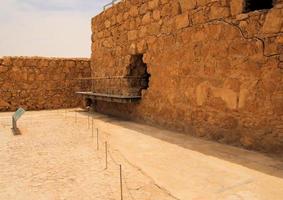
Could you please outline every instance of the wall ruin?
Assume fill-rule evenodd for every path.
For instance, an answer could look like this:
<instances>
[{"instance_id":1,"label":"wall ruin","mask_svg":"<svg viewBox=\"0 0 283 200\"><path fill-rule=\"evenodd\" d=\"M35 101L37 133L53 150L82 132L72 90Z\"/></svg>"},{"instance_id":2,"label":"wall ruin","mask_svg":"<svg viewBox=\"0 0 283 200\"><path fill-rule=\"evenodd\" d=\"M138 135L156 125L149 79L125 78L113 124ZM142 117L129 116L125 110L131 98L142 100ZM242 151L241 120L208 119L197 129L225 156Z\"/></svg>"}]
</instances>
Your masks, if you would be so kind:
<instances>
[{"instance_id":1,"label":"wall ruin","mask_svg":"<svg viewBox=\"0 0 283 200\"><path fill-rule=\"evenodd\" d=\"M244 12L245 0L126 0L110 8L92 19L92 50L91 65L94 77L115 76L128 76L132 55L143 54L143 59L151 75L148 89L142 91L142 101L137 104L121 104L98 101L96 106L99 111L119 116L141 120L180 130L194 135L248 148L275 152L283 150L283 4L283 0L277 0L272 9L249 12ZM97 82L96 85L107 90L106 86Z\"/></svg>"},{"instance_id":2,"label":"wall ruin","mask_svg":"<svg viewBox=\"0 0 283 200\"><path fill-rule=\"evenodd\" d=\"M80 106L82 101L80 97L75 94L80 88L79 82L76 78L90 76L90 63L89 59L46 58L36 57L4 57L0 59L0 111L10 111L15 110L20 107L22 107L28 110L50 109L63 108L70 108Z\"/></svg>"}]
</instances>

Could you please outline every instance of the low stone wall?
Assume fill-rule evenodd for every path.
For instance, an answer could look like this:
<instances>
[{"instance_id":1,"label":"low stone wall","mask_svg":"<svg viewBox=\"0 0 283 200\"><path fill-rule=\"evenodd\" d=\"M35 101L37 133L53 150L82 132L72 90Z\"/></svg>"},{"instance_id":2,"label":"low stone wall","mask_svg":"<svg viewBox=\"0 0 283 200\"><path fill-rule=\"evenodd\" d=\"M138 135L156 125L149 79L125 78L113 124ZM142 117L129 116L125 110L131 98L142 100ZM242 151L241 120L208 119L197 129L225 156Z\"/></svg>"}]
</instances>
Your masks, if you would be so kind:
<instances>
[{"instance_id":1,"label":"low stone wall","mask_svg":"<svg viewBox=\"0 0 283 200\"><path fill-rule=\"evenodd\" d=\"M50 109L75 107L81 105L82 99L74 93L80 89L79 81L76 78L83 77L90 77L90 63L89 59L50 58L34 57L4 57L0 59L0 111L11 111L17 109L19 106L29 110Z\"/></svg>"},{"instance_id":2,"label":"low stone wall","mask_svg":"<svg viewBox=\"0 0 283 200\"><path fill-rule=\"evenodd\" d=\"M148 71L151 75L148 89L142 92L142 101L138 104L129 105L103 102L97 102L97 109L102 112L134 119L138 119L187 132L194 135L248 148L269 151L283 151L283 21L283 0L278 0L272 9L259 10L245 13L244 0L126 0L109 9L92 19L92 56L91 61L93 72L96 76L124 76L131 75L129 69L132 68L131 58L135 55L143 54L143 59Z\"/></svg>"}]
</instances>

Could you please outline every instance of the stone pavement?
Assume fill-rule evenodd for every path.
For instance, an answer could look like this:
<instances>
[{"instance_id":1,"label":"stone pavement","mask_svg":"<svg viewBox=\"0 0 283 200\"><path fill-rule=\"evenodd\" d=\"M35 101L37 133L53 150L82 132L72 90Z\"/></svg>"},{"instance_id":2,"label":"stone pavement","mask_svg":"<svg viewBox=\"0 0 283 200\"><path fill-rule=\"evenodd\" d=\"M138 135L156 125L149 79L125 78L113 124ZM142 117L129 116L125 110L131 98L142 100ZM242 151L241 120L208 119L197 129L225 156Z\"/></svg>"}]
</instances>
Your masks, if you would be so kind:
<instances>
[{"instance_id":1,"label":"stone pavement","mask_svg":"<svg viewBox=\"0 0 283 200\"><path fill-rule=\"evenodd\" d=\"M105 171L105 161L102 137L100 143L101 148L98 152L96 149L96 143L92 137L92 133L88 127L88 119L83 112L77 113L77 120L75 120L74 112L67 111L66 118L63 111L49 111L27 112L19 122L19 127L23 135L16 136L12 135L10 117L12 113L0 113L0 200L59 200L63 199L74 200L120 200L119 173L119 168L114 164L113 160L109 159L108 167ZM154 182L148 177L132 166L114 151L110 150L111 154L117 163L123 165L123 194L125 200L145 199L152 200L158 199L167 200L175 199L168 194L156 186Z\"/></svg>"},{"instance_id":2,"label":"stone pavement","mask_svg":"<svg viewBox=\"0 0 283 200\"><path fill-rule=\"evenodd\" d=\"M155 183L165 190L177 199L188 200L270 200L283 200L283 163L280 155L274 157L229 146L195 138L177 133L132 122L124 121L96 114L95 124L108 135L108 139L113 148L120 152L130 162L141 170L155 181Z\"/></svg>"},{"instance_id":3,"label":"stone pavement","mask_svg":"<svg viewBox=\"0 0 283 200\"><path fill-rule=\"evenodd\" d=\"M123 189L124 199L155 200L171 200L175 199L190 200L279 200L283 199L283 167L282 156L270 156L191 137L183 134L128 121L124 121L98 114L89 114L82 112L77 113L77 121L73 110L68 110L65 117L64 111L51 111L27 112L20 121L19 125L22 135L18 136L12 136L10 128L10 113L0 113L0 199L11 200L56 199L120 199L118 165L123 164ZM94 119L94 125L99 131L99 138L100 150L96 151L96 142L92 135L92 130L88 125L88 116ZM103 144L107 140L109 147L108 169L105 171L105 151Z\"/></svg>"}]
</instances>

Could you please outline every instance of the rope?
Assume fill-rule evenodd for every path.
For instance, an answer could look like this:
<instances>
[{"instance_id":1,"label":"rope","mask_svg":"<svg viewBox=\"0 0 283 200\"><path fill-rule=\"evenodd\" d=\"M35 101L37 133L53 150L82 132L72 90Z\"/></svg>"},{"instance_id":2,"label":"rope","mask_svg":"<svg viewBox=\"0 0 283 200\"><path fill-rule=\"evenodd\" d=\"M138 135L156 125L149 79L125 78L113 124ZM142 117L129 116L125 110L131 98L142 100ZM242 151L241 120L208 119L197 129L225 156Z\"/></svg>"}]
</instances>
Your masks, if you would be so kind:
<instances>
[{"instance_id":1,"label":"rope","mask_svg":"<svg viewBox=\"0 0 283 200\"><path fill-rule=\"evenodd\" d=\"M126 181L127 179L125 175L125 171L123 171L122 176L122 180L124 184L126 187L126 189L131 199L134 200L135 198L134 199L132 192L131 194L131 190L128 185L128 182ZM121 164L117 161L112 153L112 149L109 143L108 144L108 153L109 157L116 166L116 167L120 167ZM109 133L103 131L103 133L106 133L104 134L106 135L102 134L102 137L99 138L103 139L103 135L104 135L105 141L107 141L107 133L109 136Z\"/></svg>"}]
</instances>

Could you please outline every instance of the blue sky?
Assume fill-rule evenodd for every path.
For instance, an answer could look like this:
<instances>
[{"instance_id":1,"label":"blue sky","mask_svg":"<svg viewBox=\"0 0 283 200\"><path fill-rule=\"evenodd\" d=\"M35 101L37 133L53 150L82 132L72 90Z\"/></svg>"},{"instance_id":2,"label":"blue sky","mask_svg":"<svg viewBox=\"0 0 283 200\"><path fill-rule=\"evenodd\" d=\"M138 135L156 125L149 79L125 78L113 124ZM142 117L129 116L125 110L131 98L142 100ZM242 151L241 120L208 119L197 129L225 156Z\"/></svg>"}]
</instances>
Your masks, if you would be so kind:
<instances>
[{"instance_id":1,"label":"blue sky","mask_svg":"<svg viewBox=\"0 0 283 200\"><path fill-rule=\"evenodd\" d=\"M103 6L112 0L0 0L1 4L0 11L0 23L1 27L0 32L0 56L44 56L67 57L89 57L91 53L90 51L91 39L91 18L103 10Z\"/></svg>"}]
</instances>

